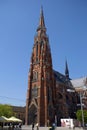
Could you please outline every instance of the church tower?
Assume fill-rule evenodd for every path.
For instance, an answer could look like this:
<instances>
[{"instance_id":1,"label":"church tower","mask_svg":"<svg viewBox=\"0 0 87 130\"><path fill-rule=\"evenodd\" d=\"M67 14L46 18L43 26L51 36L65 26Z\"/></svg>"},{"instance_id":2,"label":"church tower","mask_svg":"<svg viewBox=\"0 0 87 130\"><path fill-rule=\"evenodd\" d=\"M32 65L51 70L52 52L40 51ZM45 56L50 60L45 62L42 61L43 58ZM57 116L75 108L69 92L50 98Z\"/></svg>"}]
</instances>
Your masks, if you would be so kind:
<instances>
[{"instance_id":1,"label":"church tower","mask_svg":"<svg viewBox=\"0 0 87 130\"><path fill-rule=\"evenodd\" d=\"M31 58L30 68L28 78L28 87L27 91L26 108L26 125L28 125L34 123L38 123L40 127L41 126L47 126L47 123L52 122L54 119L55 112L54 111L54 103L55 97L54 78L52 64L51 52L50 48L49 41L48 37L46 33L46 29L44 20L43 9L41 8L39 24L37 30L37 34L34 38L34 42L33 49L32 53Z\"/></svg>"}]
</instances>

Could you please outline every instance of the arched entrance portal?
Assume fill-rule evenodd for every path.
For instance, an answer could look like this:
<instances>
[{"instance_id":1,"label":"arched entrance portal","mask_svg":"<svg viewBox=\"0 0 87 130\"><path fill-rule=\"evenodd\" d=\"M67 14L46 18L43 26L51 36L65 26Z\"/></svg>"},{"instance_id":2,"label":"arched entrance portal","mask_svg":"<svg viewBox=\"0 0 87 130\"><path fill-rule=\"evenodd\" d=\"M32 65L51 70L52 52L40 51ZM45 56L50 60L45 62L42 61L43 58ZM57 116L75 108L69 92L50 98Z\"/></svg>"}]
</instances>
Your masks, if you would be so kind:
<instances>
[{"instance_id":1,"label":"arched entrance portal","mask_svg":"<svg viewBox=\"0 0 87 130\"><path fill-rule=\"evenodd\" d=\"M37 107L33 104L32 104L29 109L29 125L33 123L37 123Z\"/></svg>"}]
</instances>

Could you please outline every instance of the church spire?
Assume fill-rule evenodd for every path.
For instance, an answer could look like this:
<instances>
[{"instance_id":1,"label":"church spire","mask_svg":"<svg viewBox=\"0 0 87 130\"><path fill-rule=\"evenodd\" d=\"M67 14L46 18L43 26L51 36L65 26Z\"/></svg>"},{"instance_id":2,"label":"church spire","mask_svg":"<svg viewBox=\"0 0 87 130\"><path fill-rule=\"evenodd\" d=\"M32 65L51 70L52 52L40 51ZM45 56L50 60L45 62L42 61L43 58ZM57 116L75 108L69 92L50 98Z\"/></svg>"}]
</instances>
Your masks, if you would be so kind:
<instances>
[{"instance_id":1,"label":"church spire","mask_svg":"<svg viewBox=\"0 0 87 130\"><path fill-rule=\"evenodd\" d=\"M65 75L68 79L69 77L69 73L67 61L66 59L65 66Z\"/></svg>"},{"instance_id":2,"label":"church spire","mask_svg":"<svg viewBox=\"0 0 87 130\"><path fill-rule=\"evenodd\" d=\"M40 18L39 23L39 27L38 25L37 31L42 30L46 31L44 19L43 8L41 6Z\"/></svg>"}]
</instances>

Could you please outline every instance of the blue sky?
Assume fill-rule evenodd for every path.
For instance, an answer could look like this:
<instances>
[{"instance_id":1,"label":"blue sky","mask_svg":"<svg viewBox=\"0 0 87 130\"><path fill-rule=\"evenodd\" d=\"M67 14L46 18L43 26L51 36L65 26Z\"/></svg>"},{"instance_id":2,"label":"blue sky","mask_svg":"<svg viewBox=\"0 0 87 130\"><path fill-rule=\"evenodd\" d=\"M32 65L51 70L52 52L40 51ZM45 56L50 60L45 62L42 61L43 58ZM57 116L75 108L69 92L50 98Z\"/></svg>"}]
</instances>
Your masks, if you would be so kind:
<instances>
[{"instance_id":1,"label":"blue sky","mask_svg":"<svg viewBox=\"0 0 87 130\"><path fill-rule=\"evenodd\" d=\"M14 105L25 106L27 88L28 84L28 72L30 65L30 60L32 49L34 42L34 37L39 23L40 11L41 6L43 6L44 15L45 19L45 24L47 29L47 33L49 37L50 44L52 56L53 68L58 71L64 74L65 70L65 60L67 59L70 75L71 78L74 79L82 77L87 76L87 62L86 58L87 54L87 0L53 0L55 1L40 0L34 1L36 0L0 0L0 103L6 103Z\"/></svg>"}]
</instances>

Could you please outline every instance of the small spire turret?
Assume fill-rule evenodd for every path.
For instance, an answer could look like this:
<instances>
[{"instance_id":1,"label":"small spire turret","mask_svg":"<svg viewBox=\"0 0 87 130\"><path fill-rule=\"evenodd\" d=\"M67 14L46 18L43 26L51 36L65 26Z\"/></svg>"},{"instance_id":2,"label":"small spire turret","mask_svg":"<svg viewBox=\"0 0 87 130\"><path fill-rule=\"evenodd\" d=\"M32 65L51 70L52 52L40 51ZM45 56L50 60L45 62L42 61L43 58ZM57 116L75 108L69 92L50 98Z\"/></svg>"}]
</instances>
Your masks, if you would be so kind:
<instances>
[{"instance_id":1,"label":"small spire turret","mask_svg":"<svg viewBox=\"0 0 87 130\"><path fill-rule=\"evenodd\" d=\"M65 66L65 75L68 79L69 77L69 73L67 61L66 59Z\"/></svg>"}]
</instances>

